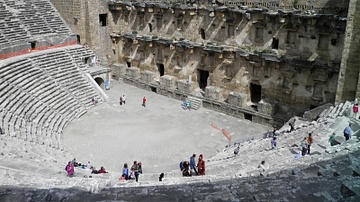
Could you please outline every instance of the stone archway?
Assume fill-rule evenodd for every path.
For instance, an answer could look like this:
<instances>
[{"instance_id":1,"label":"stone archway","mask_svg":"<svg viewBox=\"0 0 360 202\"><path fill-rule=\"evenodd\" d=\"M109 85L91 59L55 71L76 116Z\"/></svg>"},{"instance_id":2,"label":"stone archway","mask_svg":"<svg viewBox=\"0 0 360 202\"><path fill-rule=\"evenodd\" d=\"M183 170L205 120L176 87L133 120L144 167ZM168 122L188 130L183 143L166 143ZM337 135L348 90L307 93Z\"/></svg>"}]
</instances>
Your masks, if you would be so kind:
<instances>
[{"instance_id":1,"label":"stone archway","mask_svg":"<svg viewBox=\"0 0 360 202\"><path fill-rule=\"evenodd\" d=\"M94 79L97 84L103 89L105 88L105 84L103 79L101 77L97 77Z\"/></svg>"}]
</instances>

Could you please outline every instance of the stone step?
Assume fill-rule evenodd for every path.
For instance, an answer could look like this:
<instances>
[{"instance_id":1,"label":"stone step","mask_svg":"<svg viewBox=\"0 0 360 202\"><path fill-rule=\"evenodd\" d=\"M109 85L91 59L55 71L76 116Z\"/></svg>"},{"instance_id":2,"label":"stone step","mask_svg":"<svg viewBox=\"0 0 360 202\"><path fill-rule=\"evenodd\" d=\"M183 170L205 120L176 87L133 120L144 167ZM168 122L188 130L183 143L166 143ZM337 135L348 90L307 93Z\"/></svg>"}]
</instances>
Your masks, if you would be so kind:
<instances>
[{"instance_id":1,"label":"stone step","mask_svg":"<svg viewBox=\"0 0 360 202\"><path fill-rule=\"evenodd\" d=\"M201 99L189 96L186 98L186 102L189 103L191 100L192 104L192 109L198 110L198 109L202 107L202 101Z\"/></svg>"}]
</instances>

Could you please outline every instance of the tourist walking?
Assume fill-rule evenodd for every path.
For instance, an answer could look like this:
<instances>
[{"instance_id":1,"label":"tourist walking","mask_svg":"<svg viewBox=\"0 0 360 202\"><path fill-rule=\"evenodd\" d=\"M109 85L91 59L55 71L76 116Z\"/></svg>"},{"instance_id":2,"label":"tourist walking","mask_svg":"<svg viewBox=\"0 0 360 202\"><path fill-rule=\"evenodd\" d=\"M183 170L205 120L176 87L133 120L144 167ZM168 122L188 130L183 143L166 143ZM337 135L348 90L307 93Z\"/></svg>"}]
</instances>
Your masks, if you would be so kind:
<instances>
[{"instance_id":1,"label":"tourist walking","mask_svg":"<svg viewBox=\"0 0 360 202\"><path fill-rule=\"evenodd\" d=\"M121 106L123 103L123 98L124 97L120 96L120 102L119 102Z\"/></svg>"},{"instance_id":2,"label":"tourist walking","mask_svg":"<svg viewBox=\"0 0 360 202\"><path fill-rule=\"evenodd\" d=\"M147 100L145 96L144 96L142 100L142 106L145 107L146 107L146 102Z\"/></svg>"},{"instance_id":3,"label":"tourist walking","mask_svg":"<svg viewBox=\"0 0 360 202\"><path fill-rule=\"evenodd\" d=\"M138 182L139 171L139 167L138 166L137 161L134 161L134 162L131 168L131 171L134 175L136 182Z\"/></svg>"},{"instance_id":4,"label":"tourist walking","mask_svg":"<svg viewBox=\"0 0 360 202\"><path fill-rule=\"evenodd\" d=\"M310 154L310 150L311 144L312 144L314 140L313 141L312 133L310 133L308 134L307 143L307 154Z\"/></svg>"},{"instance_id":5,"label":"tourist walking","mask_svg":"<svg viewBox=\"0 0 360 202\"><path fill-rule=\"evenodd\" d=\"M352 134L353 132L351 128L351 122L344 130L344 134L346 141L350 139L351 139Z\"/></svg>"},{"instance_id":6,"label":"tourist walking","mask_svg":"<svg viewBox=\"0 0 360 202\"><path fill-rule=\"evenodd\" d=\"M126 101L126 96L124 95L122 96L123 102L124 105Z\"/></svg>"},{"instance_id":7,"label":"tourist walking","mask_svg":"<svg viewBox=\"0 0 360 202\"><path fill-rule=\"evenodd\" d=\"M198 173L196 169L196 159L195 161L196 154L193 154L190 158L190 170L194 172L197 176L198 174Z\"/></svg>"},{"instance_id":8,"label":"tourist walking","mask_svg":"<svg viewBox=\"0 0 360 202\"><path fill-rule=\"evenodd\" d=\"M358 112L359 110L357 102L355 105L354 103L353 110L353 118L357 119Z\"/></svg>"},{"instance_id":9,"label":"tourist walking","mask_svg":"<svg viewBox=\"0 0 360 202\"><path fill-rule=\"evenodd\" d=\"M198 171L198 175L205 175L205 161L203 159L203 154L200 154L199 157L197 167Z\"/></svg>"},{"instance_id":10,"label":"tourist walking","mask_svg":"<svg viewBox=\"0 0 360 202\"><path fill-rule=\"evenodd\" d=\"M278 138L274 137L273 138L271 141L271 145L272 149L276 149L277 143L276 139Z\"/></svg>"}]
</instances>

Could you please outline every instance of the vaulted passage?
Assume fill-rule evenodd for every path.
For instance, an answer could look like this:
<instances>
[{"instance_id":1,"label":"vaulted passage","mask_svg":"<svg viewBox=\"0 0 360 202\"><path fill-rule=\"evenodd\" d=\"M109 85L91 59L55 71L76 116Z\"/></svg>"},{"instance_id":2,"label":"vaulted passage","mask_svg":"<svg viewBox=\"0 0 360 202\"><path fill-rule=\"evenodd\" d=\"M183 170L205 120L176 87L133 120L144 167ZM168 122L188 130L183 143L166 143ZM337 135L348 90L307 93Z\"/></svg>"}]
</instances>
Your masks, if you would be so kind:
<instances>
[{"instance_id":1,"label":"vaulted passage","mask_svg":"<svg viewBox=\"0 0 360 202\"><path fill-rule=\"evenodd\" d=\"M102 88L104 89L104 80L102 78L98 77L96 79L95 77L95 82Z\"/></svg>"}]
</instances>

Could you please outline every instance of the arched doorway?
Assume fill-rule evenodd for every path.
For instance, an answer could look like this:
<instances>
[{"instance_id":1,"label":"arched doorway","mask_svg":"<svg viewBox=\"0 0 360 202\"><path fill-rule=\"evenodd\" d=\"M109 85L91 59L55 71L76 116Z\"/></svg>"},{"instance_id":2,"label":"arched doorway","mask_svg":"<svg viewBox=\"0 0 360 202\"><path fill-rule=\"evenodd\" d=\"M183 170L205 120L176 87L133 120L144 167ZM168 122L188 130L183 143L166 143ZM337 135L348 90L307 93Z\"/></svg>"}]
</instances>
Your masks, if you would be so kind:
<instances>
[{"instance_id":1,"label":"arched doorway","mask_svg":"<svg viewBox=\"0 0 360 202\"><path fill-rule=\"evenodd\" d=\"M104 80L100 77L96 77L95 80L95 81L103 90L105 88L104 84Z\"/></svg>"}]
</instances>

